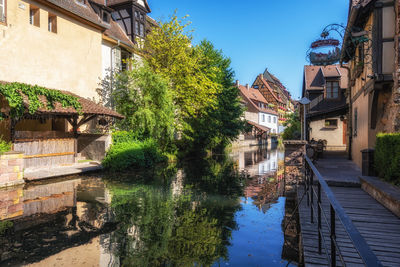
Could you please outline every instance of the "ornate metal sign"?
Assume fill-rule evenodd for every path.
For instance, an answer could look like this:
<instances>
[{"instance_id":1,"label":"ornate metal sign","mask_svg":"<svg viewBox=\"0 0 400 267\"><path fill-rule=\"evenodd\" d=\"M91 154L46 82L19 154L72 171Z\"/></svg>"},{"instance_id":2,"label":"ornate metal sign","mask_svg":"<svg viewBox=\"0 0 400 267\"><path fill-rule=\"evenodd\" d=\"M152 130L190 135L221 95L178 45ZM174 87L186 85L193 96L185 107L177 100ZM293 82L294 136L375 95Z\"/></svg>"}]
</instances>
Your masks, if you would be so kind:
<instances>
[{"instance_id":1,"label":"ornate metal sign","mask_svg":"<svg viewBox=\"0 0 400 267\"><path fill-rule=\"evenodd\" d=\"M312 65L316 65L321 66L334 64L340 61L341 53L341 40L344 38L339 28L340 25L330 25L330 27L326 27L323 31L319 39L313 42L310 47L309 51L307 53L307 59ZM338 38L330 37L334 34L336 34Z\"/></svg>"}]
</instances>

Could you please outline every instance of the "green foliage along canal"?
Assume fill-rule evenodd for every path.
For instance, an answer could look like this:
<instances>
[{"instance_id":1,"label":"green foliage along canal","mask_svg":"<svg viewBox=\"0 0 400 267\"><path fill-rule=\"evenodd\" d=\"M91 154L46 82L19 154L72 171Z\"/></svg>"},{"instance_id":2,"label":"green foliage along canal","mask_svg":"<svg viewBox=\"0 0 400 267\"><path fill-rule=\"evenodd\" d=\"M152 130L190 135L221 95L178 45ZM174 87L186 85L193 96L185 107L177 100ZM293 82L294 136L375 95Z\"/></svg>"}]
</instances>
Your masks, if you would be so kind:
<instances>
[{"instance_id":1,"label":"green foliage along canal","mask_svg":"<svg viewBox=\"0 0 400 267\"><path fill-rule=\"evenodd\" d=\"M282 224L285 214L285 199L283 195L283 156L281 152L255 148L242 151L235 151L228 157L185 162L179 166L171 166L138 174L127 174L110 177L104 174L74 177L1 190L0 218L2 227L0 235L0 265L57 266L246 266L288 266L287 259L282 259L284 240Z\"/></svg>"}]
</instances>

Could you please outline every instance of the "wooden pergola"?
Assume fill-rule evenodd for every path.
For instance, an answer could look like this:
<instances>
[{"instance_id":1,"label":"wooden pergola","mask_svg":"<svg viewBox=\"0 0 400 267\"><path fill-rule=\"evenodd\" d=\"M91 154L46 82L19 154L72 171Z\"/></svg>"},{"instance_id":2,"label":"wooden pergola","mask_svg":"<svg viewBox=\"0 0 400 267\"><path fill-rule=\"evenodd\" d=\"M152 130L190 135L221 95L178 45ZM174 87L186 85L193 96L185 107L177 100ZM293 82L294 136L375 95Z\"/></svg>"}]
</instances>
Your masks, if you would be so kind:
<instances>
[{"instance_id":1,"label":"wooden pergola","mask_svg":"<svg viewBox=\"0 0 400 267\"><path fill-rule=\"evenodd\" d=\"M78 151L78 142L77 142L79 135L78 129L83 125L100 116L103 117L107 117L119 119L123 119L124 117L115 111L105 107L90 100L81 97L67 91L60 91L65 94L75 96L78 100L82 108L78 111L71 107L64 107L59 103L56 102L53 109L47 109L47 99L43 96L39 96L39 99L43 102L43 107L39 108L35 114L31 114L27 112L21 117L17 119L8 117L8 113L9 109L8 104L4 99L0 99L0 111L3 116L10 121L10 127L9 129L11 142L14 144L16 140L16 126L21 120L28 119L64 119L71 125L74 142L74 155L76 158ZM25 106L28 107L29 103L27 97L24 97Z\"/></svg>"}]
</instances>

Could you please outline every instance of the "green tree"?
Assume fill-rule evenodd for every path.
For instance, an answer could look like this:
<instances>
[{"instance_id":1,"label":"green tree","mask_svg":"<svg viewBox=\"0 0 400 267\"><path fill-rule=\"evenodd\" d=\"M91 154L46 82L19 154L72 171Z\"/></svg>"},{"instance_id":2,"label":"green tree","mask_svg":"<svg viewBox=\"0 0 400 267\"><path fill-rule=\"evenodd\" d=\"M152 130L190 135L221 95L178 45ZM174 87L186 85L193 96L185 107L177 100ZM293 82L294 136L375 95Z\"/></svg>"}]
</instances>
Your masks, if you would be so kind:
<instances>
[{"instance_id":1,"label":"green tree","mask_svg":"<svg viewBox=\"0 0 400 267\"><path fill-rule=\"evenodd\" d=\"M147 36L145 44L145 53L148 55L147 60L152 70L161 75L168 80L173 92L173 98L176 109L175 116L179 132L184 133L191 128L186 119L196 117L205 112L205 108L211 106L216 106L216 98L219 88L219 84L214 82L204 70L207 68L203 59L204 53L192 46L192 37L191 32L187 30L190 23L186 23L186 17L180 20L174 13L170 20L164 23L161 21L159 27L153 29L152 33Z\"/></svg>"},{"instance_id":2,"label":"green tree","mask_svg":"<svg viewBox=\"0 0 400 267\"><path fill-rule=\"evenodd\" d=\"M283 134L282 133L282 138L285 140L299 140L301 137L301 124L299 114L297 110L296 112L289 115L287 117L288 120L286 121L284 126L286 126L286 127Z\"/></svg>"},{"instance_id":3,"label":"green tree","mask_svg":"<svg viewBox=\"0 0 400 267\"><path fill-rule=\"evenodd\" d=\"M234 73L231 68L231 60L223 55L222 51L215 48L211 42L204 40L196 48L197 52L202 54L202 63L199 65L203 66L202 70L212 81L218 85L218 90L216 93L217 101L215 106L207 106L206 111L197 117L190 118L188 121L191 126L192 131L187 133L193 141L193 149L203 148L216 151L220 153L230 143L236 139L245 126L245 122L241 118L244 111L240 104L239 92L237 88L233 86L234 81Z\"/></svg>"},{"instance_id":4,"label":"green tree","mask_svg":"<svg viewBox=\"0 0 400 267\"><path fill-rule=\"evenodd\" d=\"M113 93L113 98L117 111L126 117L118 123L117 121L117 126L121 129L133 132L136 139L141 140L152 138L156 140L164 149L171 145L174 134L174 107L171 92L167 80L152 71L146 63L140 65L136 63L132 62L133 68L129 70L119 73L116 78L115 89Z\"/></svg>"}]
</instances>

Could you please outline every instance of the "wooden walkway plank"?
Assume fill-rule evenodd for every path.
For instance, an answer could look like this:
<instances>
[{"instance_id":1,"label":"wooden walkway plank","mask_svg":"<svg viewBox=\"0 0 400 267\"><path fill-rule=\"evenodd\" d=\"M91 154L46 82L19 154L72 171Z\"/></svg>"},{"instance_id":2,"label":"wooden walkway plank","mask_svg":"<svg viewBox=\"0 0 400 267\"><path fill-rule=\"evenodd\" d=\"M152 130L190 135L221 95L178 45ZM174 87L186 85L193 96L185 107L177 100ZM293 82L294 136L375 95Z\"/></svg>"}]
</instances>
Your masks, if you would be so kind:
<instances>
[{"instance_id":1,"label":"wooden walkway plank","mask_svg":"<svg viewBox=\"0 0 400 267\"><path fill-rule=\"evenodd\" d=\"M384 266L400 266L400 219L367 194L360 188L332 187L331 188L339 202L373 251ZM307 204L307 197L305 197L299 207L299 211L301 235L304 253L304 259L306 266L328 266L324 245L321 256L318 251L317 216L316 197L314 201L315 212L314 223L311 223L310 207ZM336 219L336 232L338 245L347 266L363 266L364 265L353 244L344 228L338 219ZM322 231L326 242L326 246L330 255L330 231L322 219ZM322 204L324 212L329 211L329 205L327 198L322 194ZM301 185L298 189L298 202L302 196L304 189ZM328 222L330 219L330 213L326 214ZM340 259L337 257L338 266L340 266Z\"/></svg>"}]
</instances>

